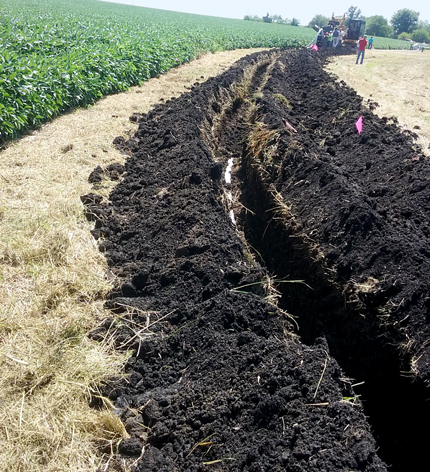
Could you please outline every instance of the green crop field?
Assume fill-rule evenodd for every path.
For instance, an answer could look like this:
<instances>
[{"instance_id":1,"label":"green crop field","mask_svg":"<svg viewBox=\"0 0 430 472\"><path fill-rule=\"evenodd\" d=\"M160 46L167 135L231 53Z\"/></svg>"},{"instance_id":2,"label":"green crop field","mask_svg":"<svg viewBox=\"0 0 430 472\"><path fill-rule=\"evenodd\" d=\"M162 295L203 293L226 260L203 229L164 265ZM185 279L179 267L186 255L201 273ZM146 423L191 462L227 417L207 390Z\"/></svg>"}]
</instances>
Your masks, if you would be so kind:
<instances>
[{"instance_id":1,"label":"green crop field","mask_svg":"<svg viewBox=\"0 0 430 472\"><path fill-rule=\"evenodd\" d=\"M396 50L405 49L410 50L410 43L407 41L389 38L383 37L373 36L374 40L373 47L375 49ZM370 37L368 34L368 38Z\"/></svg>"},{"instance_id":2,"label":"green crop field","mask_svg":"<svg viewBox=\"0 0 430 472\"><path fill-rule=\"evenodd\" d=\"M87 0L1 0L0 7L0 143L16 136L28 129L35 127L61 113L80 105L88 104L107 94L125 90L175 66L193 59L203 52L240 48L263 47L292 47L305 46L315 35L313 30L306 28L186 14ZM380 47L379 41L375 41L375 46ZM383 47L398 47L391 44Z\"/></svg>"}]
</instances>

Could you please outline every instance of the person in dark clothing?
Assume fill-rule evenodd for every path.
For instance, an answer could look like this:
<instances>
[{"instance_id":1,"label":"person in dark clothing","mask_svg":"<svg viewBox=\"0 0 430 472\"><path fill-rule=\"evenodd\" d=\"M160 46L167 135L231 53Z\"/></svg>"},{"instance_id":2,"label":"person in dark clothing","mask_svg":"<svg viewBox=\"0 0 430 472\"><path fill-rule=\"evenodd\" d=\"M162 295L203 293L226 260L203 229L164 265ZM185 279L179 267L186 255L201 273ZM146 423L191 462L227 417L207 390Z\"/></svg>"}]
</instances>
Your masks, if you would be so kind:
<instances>
[{"instance_id":1,"label":"person in dark clothing","mask_svg":"<svg viewBox=\"0 0 430 472\"><path fill-rule=\"evenodd\" d=\"M328 46L328 32L326 32L323 37L322 42L322 46L323 48L327 48Z\"/></svg>"},{"instance_id":2,"label":"person in dark clothing","mask_svg":"<svg viewBox=\"0 0 430 472\"><path fill-rule=\"evenodd\" d=\"M333 48L337 48L338 47L339 39L340 39L339 35L339 31L337 27L336 26L333 32Z\"/></svg>"}]
</instances>

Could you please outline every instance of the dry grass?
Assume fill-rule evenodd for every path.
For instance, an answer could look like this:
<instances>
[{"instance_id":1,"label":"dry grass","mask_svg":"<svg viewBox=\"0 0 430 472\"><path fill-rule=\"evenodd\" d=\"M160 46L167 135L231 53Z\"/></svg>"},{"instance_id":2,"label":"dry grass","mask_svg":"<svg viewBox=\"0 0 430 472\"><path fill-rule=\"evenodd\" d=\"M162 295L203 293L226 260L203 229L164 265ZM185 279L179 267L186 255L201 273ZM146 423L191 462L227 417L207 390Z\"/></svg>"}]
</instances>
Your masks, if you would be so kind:
<instances>
[{"instance_id":1,"label":"dry grass","mask_svg":"<svg viewBox=\"0 0 430 472\"><path fill-rule=\"evenodd\" d=\"M249 135L248 142L248 149L254 159L258 159L262 165L272 161L273 156L276 152L279 136L279 132L276 130L269 130L265 124L261 122L256 122Z\"/></svg>"},{"instance_id":2,"label":"dry grass","mask_svg":"<svg viewBox=\"0 0 430 472\"><path fill-rule=\"evenodd\" d=\"M396 116L402 127L412 130L419 135L419 142L422 146L425 153L430 157L430 90L428 86L428 78L430 74L430 53L417 51L392 51L372 50L366 52L363 66L355 65L355 56L349 56L337 57L327 66L327 70L333 72L366 99L371 99L379 104L375 111L380 116Z\"/></svg>"},{"instance_id":3,"label":"dry grass","mask_svg":"<svg viewBox=\"0 0 430 472\"><path fill-rule=\"evenodd\" d=\"M236 60L253 51L232 51L204 56L190 64L179 67L123 94L107 97L92 107L61 117L32 134L12 144L0 154L0 360L2 371L0 382L0 471L94 471L102 461L96 445L110 443L113 448L127 433L107 402L105 408L98 411L89 408L88 400L97 393L97 386L103 379L120 374L127 355L115 353L108 340L98 344L87 337L88 331L108 315L103 306L103 299L110 287L106 277L106 263L89 231L90 227L83 215L80 196L92 190L86 179L95 166L124 161L111 144L116 135L133 134L134 128L127 119L134 112L147 112L157 101L179 95L196 82L220 73ZM111 185L106 181L105 194Z\"/></svg>"},{"instance_id":4,"label":"dry grass","mask_svg":"<svg viewBox=\"0 0 430 472\"><path fill-rule=\"evenodd\" d=\"M89 227L83 216L78 196L86 189L85 174L80 172L78 163L57 154L55 149L36 145L35 149L43 154L33 153L30 145L27 155L17 152L28 147L23 142L2 153L0 172L3 180L0 194L2 211L0 245L0 360L2 371L0 382L0 471L54 470L88 470L99 461L92 439L97 438L102 441L118 440L126 434L122 426L106 421L114 415L109 409L98 412L89 410L88 402L98 383L109 375L119 374L125 357L113 352L108 343L94 343L85 334L105 315L101 300L110 287L105 279L104 262L89 232Z\"/></svg>"},{"instance_id":5,"label":"dry grass","mask_svg":"<svg viewBox=\"0 0 430 472\"><path fill-rule=\"evenodd\" d=\"M372 277L367 277L369 278L365 281L361 283L356 283L354 284L356 293L357 292L364 293L372 293L375 289L376 285L379 281L376 279Z\"/></svg>"}]
</instances>

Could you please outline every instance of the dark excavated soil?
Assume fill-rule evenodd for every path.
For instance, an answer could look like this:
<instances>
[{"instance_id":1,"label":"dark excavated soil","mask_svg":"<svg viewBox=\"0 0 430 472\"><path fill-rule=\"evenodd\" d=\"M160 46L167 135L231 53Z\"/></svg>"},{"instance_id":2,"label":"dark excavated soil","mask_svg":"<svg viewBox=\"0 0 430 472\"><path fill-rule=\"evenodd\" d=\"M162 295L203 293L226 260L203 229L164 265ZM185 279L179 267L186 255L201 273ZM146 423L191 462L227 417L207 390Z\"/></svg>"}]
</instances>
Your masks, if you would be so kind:
<instances>
[{"instance_id":1,"label":"dark excavated soil","mask_svg":"<svg viewBox=\"0 0 430 472\"><path fill-rule=\"evenodd\" d=\"M429 378L428 322L429 232L429 164L408 132L400 132L394 120L380 119L373 114L374 103L364 104L355 92L323 72L324 54L303 50L267 52L249 56L221 75L135 119L140 127L133 139L116 138L116 142L129 156L124 168L96 169L91 176L96 192L82 197L89 218L95 221L94 233L119 283L106 305L118 314L91 334L96 339L115 331L117 347L135 350L127 366L128 382L112 380L103 391L113 401L131 436L120 445L119 454L136 458L134 471L374 471L393 470L412 470L422 464L426 447L421 430L430 419L426 390ZM106 203L96 193L105 178L117 178L125 172ZM234 160L232 184L226 183L224 174L230 158ZM359 136L354 123L363 115L364 130ZM238 225L229 217L232 209Z\"/></svg>"}]
</instances>

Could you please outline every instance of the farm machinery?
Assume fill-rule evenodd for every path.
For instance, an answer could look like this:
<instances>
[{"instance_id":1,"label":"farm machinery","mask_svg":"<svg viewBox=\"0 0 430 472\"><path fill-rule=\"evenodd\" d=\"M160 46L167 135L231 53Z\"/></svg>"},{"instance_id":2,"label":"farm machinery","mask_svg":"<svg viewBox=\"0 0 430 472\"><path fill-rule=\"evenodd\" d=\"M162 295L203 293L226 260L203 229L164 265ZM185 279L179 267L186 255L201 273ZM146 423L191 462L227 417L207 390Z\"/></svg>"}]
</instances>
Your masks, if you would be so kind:
<instances>
[{"instance_id":1,"label":"farm machinery","mask_svg":"<svg viewBox=\"0 0 430 472\"><path fill-rule=\"evenodd\" d=\"M344 13L343 17L335 17L333 13L331 19L327 25L320 27L315 24L314 28L318 33L316 44L320 47L325 45L324 43L324 39L327 33L332 32L337 26L337 28L341 34L342 39L341 46L350 46L355 48L355 46L359 38L364 35L365 24L366 24L364 20L356 19L349 19L347 27L346 25L347 21Z\"/></svg>"}]
</instances>

